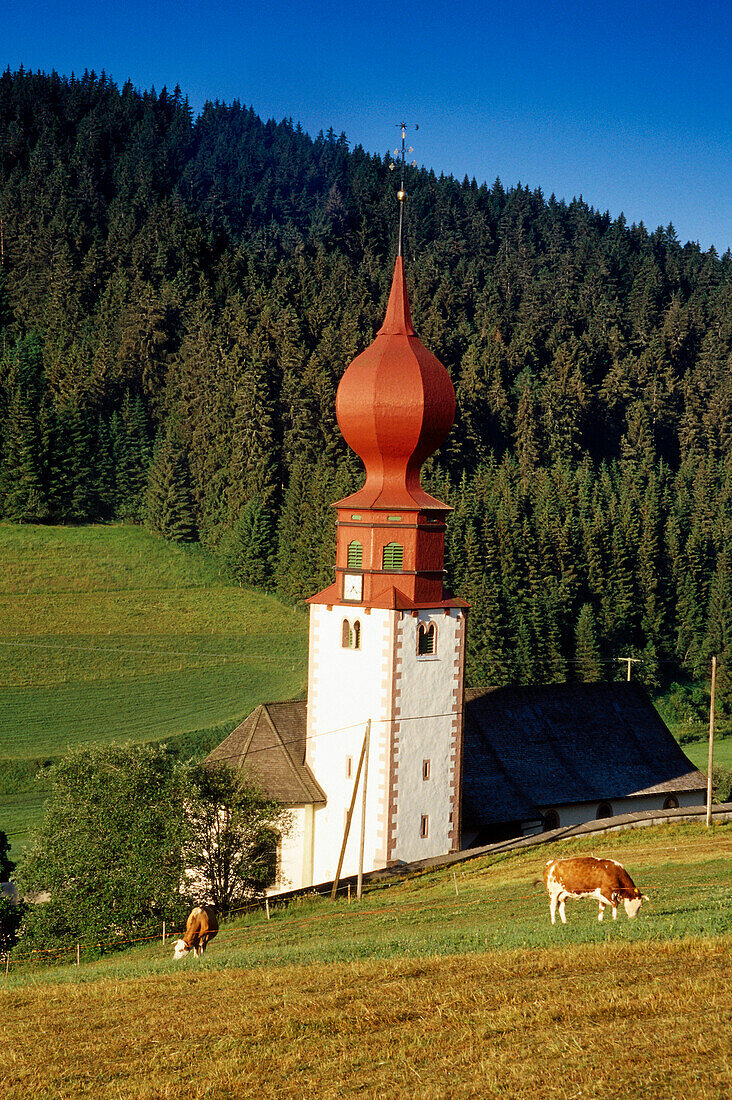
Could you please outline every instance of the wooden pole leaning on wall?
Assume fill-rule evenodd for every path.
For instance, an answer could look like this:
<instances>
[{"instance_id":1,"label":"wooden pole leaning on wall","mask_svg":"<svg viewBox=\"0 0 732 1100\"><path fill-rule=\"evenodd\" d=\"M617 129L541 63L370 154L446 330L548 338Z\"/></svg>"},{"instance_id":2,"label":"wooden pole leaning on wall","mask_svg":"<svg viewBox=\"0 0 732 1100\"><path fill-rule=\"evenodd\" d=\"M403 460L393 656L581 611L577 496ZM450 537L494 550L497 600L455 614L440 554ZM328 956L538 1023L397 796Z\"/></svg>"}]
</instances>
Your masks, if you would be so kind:
<instances>
[{"instance_id":1,"label":"wooden pole leaning on wall","mask_svg":"<svg viewBox=\"0 0 732 1100\"><path fill-rule=\"evenodd\" d=\"M366 728L364 744L364 775L362 791L362 809L359 854L359 865L357 883L357 900L361 900L362 894L363 868L365 844L366 808L367 790L371 719L368 720Z\"/></svg>"},{"instance_id":2,"label":"wooden pole leaning on wall","mask_svg":"<svg viewBox=\"0 0 732 1100\"><path fill-rule=\"evenodd\" d=\"M716 671L717 661L716 656L712 656L712 663L710 701L709 740L708 763L707 794L707 804L706 823L707 827L711 827L712 812L713 762L715 708Z\"/></svg>"},{"instance_id":3,"label":"wooden pole leaning on wall","mask_svg":"<svg viewBox=\"0 0 732 1100\"><path fill-rule=\"evenodd\" d=\"M370 731L371 719L367 722L364 740L357 768L351 802L346 819L343 839L336 872L331 893L331 900L335 900L342 868L354 810L361 772L368 743Z\"/></svg>"}]
</instances>

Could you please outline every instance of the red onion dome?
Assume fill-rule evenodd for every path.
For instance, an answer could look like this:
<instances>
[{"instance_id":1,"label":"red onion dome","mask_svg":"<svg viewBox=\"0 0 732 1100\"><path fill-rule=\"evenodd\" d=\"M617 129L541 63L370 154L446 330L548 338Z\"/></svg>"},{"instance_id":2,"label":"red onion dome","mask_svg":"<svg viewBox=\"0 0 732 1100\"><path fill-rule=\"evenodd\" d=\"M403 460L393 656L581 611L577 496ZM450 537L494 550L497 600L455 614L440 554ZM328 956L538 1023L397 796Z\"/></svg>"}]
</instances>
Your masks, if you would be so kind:
<instances>
[{"instance_id":1,"label":"red onion dome","mask_svg":"<svg viewBox=\"0 0 732 1100\"><path fill-rule=\"evenodd\" d=\"M455 393L448 371L424 346L414 332L404 277L403 258L398 256L396 264L385 320L373 343L349 365L339 385L336 398L336 414L344 439L363 461L366 471L366 482L361 490L346 500L349 506L367 508L428 507L445 509L445 505L425 493L420 484L420 471L425 459L443 443L453 423L455 411Z\"/></svg>"}]
</instances>

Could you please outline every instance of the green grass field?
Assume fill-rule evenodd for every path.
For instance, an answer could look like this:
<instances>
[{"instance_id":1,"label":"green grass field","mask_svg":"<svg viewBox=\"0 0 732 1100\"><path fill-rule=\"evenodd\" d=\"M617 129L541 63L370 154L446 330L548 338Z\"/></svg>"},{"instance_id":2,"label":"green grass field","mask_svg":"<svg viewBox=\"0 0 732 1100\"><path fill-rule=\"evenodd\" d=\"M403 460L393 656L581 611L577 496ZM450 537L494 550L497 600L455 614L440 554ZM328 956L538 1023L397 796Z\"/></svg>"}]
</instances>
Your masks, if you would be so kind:
<instances>
[{"instance_id":1,"label":"green grass field","mask_svg":"<svg viewBox=\"0 0 732 1100\"><path fill-rule=\"evenodd\" d=\"M43 806L42 789L28 777L18 784L15 763L53 759L71 746L110 741L144 741L186 737L192 746L211 747L260 702L302 696L306 684L307 626L305 614L265 595L238 587L222 576L218 563L198 547L183 547L164 542L141 528L128 526L50 527L0 525L0 825L17 851Z\"/></svg>"},{"instance_id":2,"label":"green grass field","mask_svg":"<svg viewBox=\"0 0 732 1100\"><path fill-rule=\"evenodd\" d=\"M8 1095L131 1097L309 1096L460 1097L547 1097L688 1096L721 1100L732 1093L732 826L675 825L545 845L518 853L491 856L367 889L360 904L306 897L274 909L269 922L262 911L225 923L203 959L173 963L171 945L153 942L93 961L51 967L17 961L0 984L0 1069ZM590 851L620 859L649 898L637 920L597 921L597 904L590 900L567 903L568 925L550 925L546 893L534 886L547 858Z\"/></svg>"}]
</instances>

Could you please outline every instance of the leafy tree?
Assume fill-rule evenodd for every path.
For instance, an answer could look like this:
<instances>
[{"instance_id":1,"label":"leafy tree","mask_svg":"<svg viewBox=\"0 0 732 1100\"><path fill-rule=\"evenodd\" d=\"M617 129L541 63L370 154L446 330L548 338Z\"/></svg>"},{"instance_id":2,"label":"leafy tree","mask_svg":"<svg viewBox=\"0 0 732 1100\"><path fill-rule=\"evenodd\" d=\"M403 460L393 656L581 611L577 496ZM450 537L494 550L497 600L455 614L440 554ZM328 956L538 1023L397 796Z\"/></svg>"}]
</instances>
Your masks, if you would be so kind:
<instances>
[{"instance_id":1,"label":"leafy tree","mask_svg":"<svg viewBox=\"0 0 732 1100\"><path fill-rule=\"evenodd\" d=\"M25 906L21 904L16 904L8 897L0 894L0 952L7 953L17 943L17 934L25 913Z\"/></svg>"},{"instance_id":2,"label":"leafy tree","mask_svg":"<svg viewBox=\"0 0 732 1100\"><path fill-rule=\"evenodd\" d=\"M211 764L204 763L192 767L187 773L185 795L187 834L183 855L188 893L207 896L223 914L261 892L275 880L278 840L289 824L287 816L276 801L265 796L253 782L225 763Z\"/></svg>"},{"instance_id":3,"label":"leafy tree","mask_svg":"<svg viewBox=\"0 0 732 1100\"><path fill-rule=\"evenodd\" d=\"M44 819L22 856L18 868L19 888L25 896L49 891L50 901L30 907L24 932L24 943L68 942L79 936L93 942L107 942L149 931L163 919L173 922L183 917L185 906L180 894L182 871L181 851L185 833L181 783L175 757L164 747L150 745L131 747L114 746L74 750L46 772L50 786Z\"/></svg>"},{"instance_id":4,"label":"leafy tree","mask_svg":"<svg viewBox=\"0 0 732 1100\"><path fill-rule=\"evenodd\" d=\"M226 765L182 765L169 747L157 745L127 746L114 745L73 751L46 773L51 789L43 821L20 860L17 878L22 894L50 893L50 901L29 906L22 933L24 946L85 941L102 945L158 930L162 919L171 924L181 922L193 901L210 900L225 912L231 905L262 890L273 879L278 835L288 825L278 803L261 795L254 786Z\"/></svg>"},{"instance_id":5,"label":"leafy tree","mask_svg":"<svg viewBox=\"0 0 732 1100\"><path fill-rule=\"evenodd\" d=\"M10 857L10 844L7 835L0 829L0 882L8 882L15 868L15 863Z\"/></svg>"}]
</instances>

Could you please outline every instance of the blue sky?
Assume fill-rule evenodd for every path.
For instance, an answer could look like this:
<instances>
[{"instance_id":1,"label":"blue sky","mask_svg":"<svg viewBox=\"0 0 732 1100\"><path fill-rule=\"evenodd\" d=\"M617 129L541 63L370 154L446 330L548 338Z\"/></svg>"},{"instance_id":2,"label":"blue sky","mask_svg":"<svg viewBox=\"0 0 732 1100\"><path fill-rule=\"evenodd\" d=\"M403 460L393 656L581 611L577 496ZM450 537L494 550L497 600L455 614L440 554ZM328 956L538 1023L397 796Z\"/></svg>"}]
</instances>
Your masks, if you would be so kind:
<instances>
[{"instance_id":1,"label":"blue sky","mask_svg":"<svg viewBox=\"0 0 732 1100\"><path fill-rule=\"evenodd\" d=\"M103 69L120 85L128 78L139 88L181 86L196 114L207 99L239 100L265 118L290 117L312 135L331 126L370 151L384 153L397 144L399 120L420 123L412 139L415 160L437 171L492 182L498 175L507 187L519 181L569 200L580 193L590 205L651 227L673 223L680 239L723 252L732 245L732 4L715 2L579 2L399 0L338 0L307 4L289 0L232 3L224 0L97 0L26 0L22 3L0 0L0 65L66 73Z\"/></svg>"}]
</instances>

